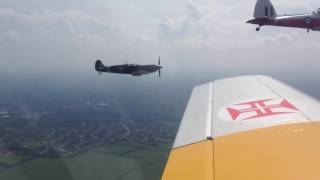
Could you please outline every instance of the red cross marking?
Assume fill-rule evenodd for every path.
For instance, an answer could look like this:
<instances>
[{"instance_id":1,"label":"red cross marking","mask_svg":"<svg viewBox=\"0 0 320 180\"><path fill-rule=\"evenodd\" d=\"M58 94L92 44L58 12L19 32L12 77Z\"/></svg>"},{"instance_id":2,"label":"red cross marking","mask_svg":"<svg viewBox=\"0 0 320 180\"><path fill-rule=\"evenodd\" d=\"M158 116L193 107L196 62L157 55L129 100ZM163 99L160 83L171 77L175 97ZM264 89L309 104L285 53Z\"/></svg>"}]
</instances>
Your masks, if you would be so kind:
<instances>
[{"instance_id":1,"label":"red cross marking","mask_svg":"<svg viewBox=\"0 0 320 180\"><path fill-rule=\"evenodd\" d=\"M271 104L273 100L274 101L279 99L265 99L263 100L259 100L242 103L234 105L232 106L243 106L247 108L239 109L232 107L228 107L227 110L232 118L233 121L237 121L250 120L257 118L271 116L283 114L289 114L294 113L300 111L296 107L286 100L285 99L281 100L281 102L277 104ZM242 119L239 119L239 116L243 114L247 114L246 118Z\"/></svg>"}]
</instances>

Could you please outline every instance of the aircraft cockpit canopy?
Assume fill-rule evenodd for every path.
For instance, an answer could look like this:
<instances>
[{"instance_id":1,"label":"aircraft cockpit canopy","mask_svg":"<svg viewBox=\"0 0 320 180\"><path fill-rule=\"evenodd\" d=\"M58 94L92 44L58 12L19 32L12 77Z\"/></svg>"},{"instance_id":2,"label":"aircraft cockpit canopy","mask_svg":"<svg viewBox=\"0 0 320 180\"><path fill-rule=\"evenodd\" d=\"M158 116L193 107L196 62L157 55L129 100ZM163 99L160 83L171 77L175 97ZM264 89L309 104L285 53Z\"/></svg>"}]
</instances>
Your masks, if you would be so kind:
<instances>
[{"instance_id":1,"label":"aircraft cockpit canopy","mask_svg":"<svg viewBox=\"0 0 320 180\"><path fill-rule=\"evenodd\" d=\"M315 15L319 15L320 17L320 8L318 8L317 11L313 11L312 14Z\"/></svg>"},{"instance_id":2,"label":"aircraft cockpit canopy","mask_svg":"<svg viewBox=\"0 0 320 180\"><path fill-rule=\"evenodd\" d=\"M137 66L137 64L129 64L129 66Z\"/></svg>"}]
</instances>

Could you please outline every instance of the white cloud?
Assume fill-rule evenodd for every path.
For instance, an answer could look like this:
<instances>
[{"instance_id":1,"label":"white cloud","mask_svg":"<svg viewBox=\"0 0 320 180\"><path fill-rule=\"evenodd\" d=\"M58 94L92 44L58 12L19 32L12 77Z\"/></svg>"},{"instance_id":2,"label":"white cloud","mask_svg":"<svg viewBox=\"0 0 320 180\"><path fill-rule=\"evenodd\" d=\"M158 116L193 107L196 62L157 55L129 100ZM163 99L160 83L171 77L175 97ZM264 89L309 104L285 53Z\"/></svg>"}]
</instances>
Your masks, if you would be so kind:
<instances>
[{"instance_id":1,"label":"white cloud","mask_svg":"<svg viewBox=\"0 0 320 180\"><path fill-rule=\"evenodd\" d=\"M200 40L201 36L203 35L204 29L202 22L203 16L203 12L197 3L193 0L187 0L184 8L179 15L171 17L166 17L161 20L158 26L158 33L160 41L171 41L177 43L172 45L184 45L180 43L187 43L186 45Z\"/></svg>"},{"instance_id":2,"label":"white cloud","mask_svg":"<svg viewBox=\"0 0 320 180\"><path fill-rule=\"evenodd\" d=\"M15 31L11 30L11 31L4 32L0 34L0 43L6 43L12 41L18 40L19 36L19 33Z\"/></svg>"},{"instance_id":3,"label":"white cloud","mask_svg":"<svg viewBox=\"0 0 320 180\"><path fill-rule=\"evenodd\" d=\"M27 65L37 61L39 67L49 63L52 67L61 68L62 61L68 69L67 65L73 64L73 68L77 67L85 69L87 65L91 67L92 59L101 58L108 64L117 64L126 58L137 63L147 63L155 56L162 55L164 59L168 57L168 66L173 66L192 69L197 68L240 68L255 69L257 64L264 64L268 67L277 67L278 60L262 53L266 51L270 54L275 54L282 58L289 57L297 61L291 67L299 67L302 63L298 59L306 56L306 50L300 51L300 49L307 49L312 52L318 50L319 33L315 32L308 33L299 29L263 27L260 33L255 32L255 26L245 23L252 15L255 1L219 0L207 0L203 1L191 0L179 0L174 2L167 0L151 3L146 0L134 3L128 0L118 2L92 1L108 9L89 9L35 10L25 10L0 8L0 35L3 42L6 32L14 31L18 34L10 36L20 39L16 48L8 45L7 49L20 49L20 56L9 54L10 51L0 51L1 59L7 59L21 61L22 56ZM285 11L294 5L298 10L300 5L298 1L286 4L279 0L274 0L275 6ZM317 55L308 54L307 64L312 64ZM287 52L300 52L300 55L292 56ZM1 61L2 66L10 61ZM312 5L315 1L308 0ZM59 6L64 6L62 1Z\"/></svg>"},{"instance_id":4,"label":"white cloud","mask_svg":"<svg viewBox=\"0 0 320 180\"><path fill-rule=\"evenodd\" d=\"M320 7L320 3L318 1L310 0L303 0L305 1L297 0L271 0L275 6L279 6L278 5L282 7L293 8L301 8L305 9L306 8L311 9L309 8L317 9L315 8Z\"/></svg>"},{"instance_id":5,"label":"white cloud","mask_svg":"<svg viewBox=\"0 0 320 180\"><path fill-rule=\"evenodd\" d=\"M49 66L53 69L71 67L72 64L77 64L78 67L84 68L83 63L87 59L95 57L90 57L87 53L96 52L94 48L101 49L104 47L110 47L112 42L116 42L118 36L115 28L93 15L90 15L78 10L71 10L55 11L47 10L39 12L34 12L30 13L16 11L18 10L0 8L0 23L8 25L0 27L0 42L5 42L19 38L19 43L12 45L2 43L2 49L0 49L0 56L2 60L0 66L5 69L24 67L32 66L31 69L44 69ZM13 49L19 49L19 53L13 54Z\"/></svg>"},{"instance_id":6,"label":"white cloud","mask_svg":"<svg viewBox=\"0 0 320 180\"><path fill-rule=\"evenodd\" d=\"M48 10L38 13L25 13L19 12L13 9L0 8L0 16L3 20L5 18L11 21L15 21L20 24L31 26L40 26L66 24L70 31L74 31L76 29L80 30L83 29L89 29L91 26L108 28L108 25L94 16L86 14L78 10L66 10L59 12Z\"/></svg>"},{"instance_id":7,"label":"white cloud","mask_svg":"<svg viewBox=\"0 0 320 180\"><path fill-rule=\"evenodd\" d=\"M187 2L186 9L189 16L187 16L195 19L200 19L202 15L202 13L199 8L195 1L193 0L188 0Z\"/></svg>"}]
</instances>

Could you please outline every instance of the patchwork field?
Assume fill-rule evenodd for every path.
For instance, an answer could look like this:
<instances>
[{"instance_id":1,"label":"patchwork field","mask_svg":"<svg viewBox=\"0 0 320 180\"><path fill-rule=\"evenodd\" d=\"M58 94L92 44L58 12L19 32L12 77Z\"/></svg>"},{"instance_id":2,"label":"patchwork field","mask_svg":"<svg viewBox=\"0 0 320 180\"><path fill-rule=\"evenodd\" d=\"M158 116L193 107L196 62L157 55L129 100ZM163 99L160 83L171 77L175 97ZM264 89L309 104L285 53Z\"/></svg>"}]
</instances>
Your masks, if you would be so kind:
<instances>
[{"instance_id":1,"label":"patchwork field","mask_svg":"<svg viewBox=\"0 0 320 180\"><path fill-rule=\"evenodd\" d=\"M110 144L93 149L79 156L68 158L55 158L33 157L18 156L0 155L0 180L58 180L86 180L90 179L99 180L153 180L160 179L168 154L169 144L165 144L155 147L147 147L127 143L123 144Z\"/></svg>"}]
</instances>

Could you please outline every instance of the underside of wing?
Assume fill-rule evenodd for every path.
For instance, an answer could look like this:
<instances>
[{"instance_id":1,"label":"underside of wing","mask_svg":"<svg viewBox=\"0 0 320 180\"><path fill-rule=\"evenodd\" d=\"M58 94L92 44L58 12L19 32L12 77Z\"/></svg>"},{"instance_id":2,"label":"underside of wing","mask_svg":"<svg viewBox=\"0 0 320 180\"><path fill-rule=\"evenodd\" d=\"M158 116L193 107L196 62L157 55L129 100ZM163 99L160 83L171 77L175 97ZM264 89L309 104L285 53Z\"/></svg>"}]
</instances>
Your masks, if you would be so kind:
<instances>
[{"instance_id":1,"label":"underside of wing","mask_svg":"<svg viewBox=\"0 0 320 180\"><path fill-rule=\"evenodd\" d=\"M315 99L297 90L267 76L242 76L215 81L205 85L199 86L194 89L182 120L162 178L163 180L174 179L228 180L239 179L253 180L260 179L291 179L320 179L320 168L320 143L317 143L317 139L320 135L320 103Z\"/></svg>"}]
</instances>

